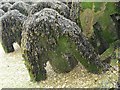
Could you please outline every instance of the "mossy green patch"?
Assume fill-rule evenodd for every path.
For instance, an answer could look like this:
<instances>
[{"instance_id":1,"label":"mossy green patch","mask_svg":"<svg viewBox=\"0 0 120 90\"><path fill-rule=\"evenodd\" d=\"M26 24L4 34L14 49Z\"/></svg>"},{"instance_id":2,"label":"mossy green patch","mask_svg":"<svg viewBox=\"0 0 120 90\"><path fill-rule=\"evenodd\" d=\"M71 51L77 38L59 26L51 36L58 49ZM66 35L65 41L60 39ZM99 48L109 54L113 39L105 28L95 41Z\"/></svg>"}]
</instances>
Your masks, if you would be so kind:
<instances>
[{"instance_id":1,"label":"mossy green patch","mask_svg":"<svg viewBox=\"0 0 120 90\"><path fill-rule=\"evenodd\" d=\"M60 70L58 71L70 70L69 64L68 64L66 59L65 61L65 58L61 57L66 53L71 53L71 55L73 55L77 61L81 63L88 71L95 73L100 73L101 72L101 68L98 68L97 65L95 65L88 62L90 61L87 60L79 53L75 44L74 41L71 40L70 37L66 36L63 36L59 38L58 41L58 46L57 44L55 52L49 52L49 55L51 59L51 64L58 69Z\"/></svg>"},{"instance_id":2,"label":"mossy green patch","mask_svg":"<svg viewBox=\"0 0 120 90\"><path fill-rule=\"evenodd\" d=\"M114 31L115 29L113 28L115 28L111 19L110 15L114 13L116 13L116 9L115 2L109 2L106 4L106 8L102 17L100 17L99 21L103 28L103 33L104 37L107 41L109 43L113 43L114 42L116 38L114 37L116 37Z\"/></svg>"},{"instance_id":3,"label":"mossy green patch","mask_svg":"<svg viewBox=\"0 0 120 90\"><path fill-rule=\"evenodd\" d=\"M57 42L57 47L56 45L55 51L53 51L49 52L49 56L51 60L50 61L50 62L53 67L53 68L56 72L61 73L62 71L62 73L71 71L73 68L70 66L69 61L68 59L67 61L67 57L66 59L64 55L68 53L70 53L70 55L72 55L71 52L72 52L70 46L71 48L70 42L69 44L68 38L64 37L60 37ZM73 60L72 58L73 62L75 62L77 65L77 63L76 59Z\"/></svg>"},{"instance_id":4,"label":"mossy green patch","mask_svg":"<svg viewBox=\"0 0 120 90\"><path fill-rule=\"evenodd\" d=\"M105 60L105 59L113 54L114 50L114 46L113 45L109 45L111 46L102 54L101 54L100 58L102 59L100 60Z\"/></svg>"},{"instance_id":5,"label":"mossy green patch","mask_svg":"<svg viewBox=\"0 0 120 90\"><path fill-rule=\"evenodd\" d=\"M107 50L100 56L101 60L104 60L108 57L112 55L113 55L113 54L115 50L115 48L120 42L118 39L117 41L113 42Z\"/></svg>"},{"instance_id":6,"label":"mossy green patch","mask_svg":"<svg viewBox=\"0 0 120 90\"><path fill-rule=\"evenodd\" d=\"M56 52L52 52L49 54L52 60L50 60L50 64L51 64L53 69L54 69L55 72L59 73L63 72L61 73L67 72L71 69L70 68L67 61L63 58L61 54L59 54Z\"/></svg>"},{"instance_id":7,"label":"mossy green patch","mask_svg":"<svg viewBox=\"0 0 120 90\"><path fill-rule=\"evenodd\" d=\"M83 2L82 1L81 6L83 9L88 9L86 8L92 9L93 7L93 2Z\"/></svg>"}]
</instances>

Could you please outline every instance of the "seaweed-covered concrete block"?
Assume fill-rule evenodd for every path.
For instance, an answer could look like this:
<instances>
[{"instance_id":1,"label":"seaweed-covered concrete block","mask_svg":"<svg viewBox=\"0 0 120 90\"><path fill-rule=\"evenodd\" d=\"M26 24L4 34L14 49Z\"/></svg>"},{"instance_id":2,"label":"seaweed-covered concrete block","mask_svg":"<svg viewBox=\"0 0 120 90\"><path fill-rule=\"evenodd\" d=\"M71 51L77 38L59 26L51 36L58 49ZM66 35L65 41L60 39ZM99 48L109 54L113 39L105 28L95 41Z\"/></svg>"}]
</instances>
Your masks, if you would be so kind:
<instances>
[{"instance_id":1,"label":"seaweed-covered concrete block","mask_svg":"<svg viewBox=\"0 0 120 90\"><path fill-rule=\"evenodd\" d=\"M17 1L19 2L15 2L10 8L10 10L15 10L15 9L19 11L21 13L27 16L30 8L30 5L26 3L25 3L22 1Z\"/></svg>"},{"instance_id":2,"label":"seaweed-covered concrete block","mask_svg":"<svg viewBox=\"0 0 120 90\"><path fill-rule=\"evenodd\" d=\"M12 5L9 3L5 3L1 5L0 8L1 9L5 12L7 12Z\"/></svg>"},{"instance_id":3,"label":"seaweed-covered concrete block","mask_svg":"<svg viewBox=\"0 0 120 90\"><path fill-rule=\"evenodd\" d=\"M57 11L62 15L65 17L69 18L69 7L67 5L61 2L56 0L56 1L53 1L53 2L44 2L44 0L42 0L42 1L35 4L32 7L30 11L30 15L35 13L41 11L42 9L44 9L44 8L51 8ZM42 2L43 1L43 2Z\"/></svg>"},{"instance_id":4,"label":"seaweed-covered concrete block","mask_svg":"<svg viewBox=\"0 0 120 90\"><path fill-rule=\"evenodd\" d=\"M6 53L13 52L14 51L13 44L14 42L18 42L19 46L21 43L21 37L22 27L23 23L26 18L26 17L19 12L20 11L14 10L10 10L12 11L9 11L3 15L0 19L0 32L1 36L0 34L1 38L0 36L1 42L1 43Z\"/></svg>"},{"instance_id":5,"label":"seaweed-covered concrete block","mask_svg":"<svg viewBox=\"0 0 120 90\"><path fill-rule=\"evenodd\" d=\"M92 72L95 73L100 73L103 67L103 65L100 60L98 55L95 52L92 46L91 45L82 33L80 28L75 24L77 23L70 21L72 20L67 19L59 14L58 12L52 9L45 8L39 12L35 13L34 15L30 17L26 20L24 25L24 29L22 33L22 41L21 45L23 52L23 56L25 60L25 63L28 69L32 80L40 81L41 80L45 80L47 76L46 75L46 69L45 71L46 62L49 60L53 68L56 72L68 72L73 69L73 67L77 64L77 60L78 61L84 65L87 70Z\"/></svg>"},{"instance_id":6,"label":"seaweed-covered concrete block","mask_svg":"<svg viewBox=\"0 0 120 90\"><path fill-rule=\"evenodd\" d=\"M4 15L5 12L1 9L0 10L0 17Z\"/></svg>"}]
</instances>

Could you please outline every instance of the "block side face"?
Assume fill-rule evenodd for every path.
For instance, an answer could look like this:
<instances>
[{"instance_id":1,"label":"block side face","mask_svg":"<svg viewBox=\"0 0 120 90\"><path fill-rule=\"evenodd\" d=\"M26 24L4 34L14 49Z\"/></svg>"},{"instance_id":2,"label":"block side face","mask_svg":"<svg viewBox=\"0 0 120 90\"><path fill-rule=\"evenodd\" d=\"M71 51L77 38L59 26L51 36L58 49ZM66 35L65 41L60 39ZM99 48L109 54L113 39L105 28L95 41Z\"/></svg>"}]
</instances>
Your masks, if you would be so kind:
<instances>
[{"instance_id":1,"label":"block side face","mask_svg":"<svg viewBox=\"0 0 120 90\"><path fill-rule=\"evenodd\" d=\"M1 42L4 49L6 53L13 52L14 51L13 44L14 42L18 42L20 45L21 41L21 37L22 27L23 23L26 18L25 16L20 13L18 12L20 11L14 10L10 11L9 11L3 15L0 19L1 27L0 25L1 31L0 30L1 34Z\"/></svg>"}]
</instances>

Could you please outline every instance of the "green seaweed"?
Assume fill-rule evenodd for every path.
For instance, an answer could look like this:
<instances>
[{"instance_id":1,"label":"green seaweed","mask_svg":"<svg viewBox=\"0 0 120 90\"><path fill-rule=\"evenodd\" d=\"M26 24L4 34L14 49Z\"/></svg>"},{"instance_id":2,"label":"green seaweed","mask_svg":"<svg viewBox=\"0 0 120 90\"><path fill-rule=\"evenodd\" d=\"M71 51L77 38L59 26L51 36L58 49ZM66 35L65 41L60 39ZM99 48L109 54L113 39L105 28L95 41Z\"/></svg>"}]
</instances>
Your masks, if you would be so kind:
<instances>
[{"instance_id":1,"label":"green seaweed","mask_svg":"<svg viewBox=\"0 0 120 90\"><path fill-rule=\"evenodd\" d=\"M79 53L75 44L70 38L71 37L65 36L63 36L59 38L58 41L58 45L55 52L50 52L49 55L54 61L50 64L54 64L56 68L61 69L63 72L65 68L66 69L69 70L71 69L67 67L69 67L65 59L62 58L62 54L66 53L70 53L75 57L77 61L81 63L89 72L96 73L100 73L102 69L103 68L97 68L97 66L96 65L92 65L92 64L87 61L89 60L87 60Z\"/></svg>"},{"instance_id":2,"label":"green seaweed","mask_svg":"<svg viewBox=\"0 0 120 90\"><path fill-rule=\"evenodd\" d=\"M114 26L110 16L111 14L116 13L116 7L114 2L108 2L106 5L106 9L104 11L104 15L103 13L102 18L101 16L99 20L98 20L102 26L103 28L103 35L105 39L106 39L108 43L112 43L117 39L115 38L116 36L114 32L115 32L115 26Z\"/></svg>"},{"instance_id":3,"label":"green seaweed","mask_svg":"<svg viewBox=\"0 0 120 90\"><path fill-rule=\"evenodd\" d=\"M72 49L71 50L76 59L90 72L95 73L101 73L102 68L97 68L97 66L92 64L93 63L89 63L89 61L82 56L78 51L76 46L73 42L71 45Z\"/></svg>"},{"instance_id":4,"label":"green seaweed","mask_svg":"<svg viewBox=\"0 0 120 90\"><path fill-rule=\"evenodd\" d=\"M82 9L89 9L87 8L92 9L93 6L93 2L82 2L81 5Z\"/></svg>"},{"instance_id":5,"label":"green seaweed","mask_svg":"<svg viewBox=\"0 0 120 90\"><path fill-rule=\"evenodd\" d=\"M101 54L100 58L102 59L100 60L105 60L106 58L111 56L113 54L114 50L114 45L113 44L111 45L110 46L103 54Z\"/></svg>"},{"instance_id":6,"label":"green seaweed","mask_svg":"<svg viewBox=\"0 0 120 90\"><path fill-rule=\"evenodd\" d=\"M69 61L67 61L67 60L63 55L67 53L71 53L71 47L70 49L71 46L69 42L68 43L68 38L64 37L59 37L58 42L57 40L57 45L55 51L49 52L49 56L51 60L50 61L51 65L52 65L54 70L59 73L61 72L65 73L63 72L68 72L72 70L73 68L69 65ZM72 59L73 63L74 65L74 63L77 64L76 58L75 60L74 58Z\"/></svg>"},{"instance_id":7,"label":"green seaweed","mask_svg":"<svg viewBox=\"0 0 120 90\"><path fill-rule=\"evenodd\" d=\"M91 38L93 34L93 26L99 19L103 14L106 7L106 3L105 2L98 4L100 3L90 2L92 3L83 2L85 3L81 3L81 6L83 10L81 12L81 16L80 14L81 18L80 17L81 21L81 25L83 30L83 34L84 33L86 37Z\"/></svg>"},{"instance_id":8,"label":"green seaweed","mask_svg":"<svg viewBox=\"0 0 120 90\"><path fill-rule=\"evenodd\" d=\"M100 2L102 3L94 2L85 2L81 3L81 6L83 10L81 12L81 25L86 36L88 37L93 35L93 31L92 26L97 22L99 22L103 29L103 36L106 40L108 43L113 43L116 39L115 26L114 26L112 21L110 15L117 12L115 2ZM89 11L89 12L87 11L88 9ZM85 22L86 21L88 22Z\"/></svg>"},{"instance_id":9,"label":"green seaweed","mask_svg":"<svg viewBox=\"0 0 120 90\"><path fill-rule=\"evenodd\" d=\"M101 54L100 58L102 59L100 60L104 60L108 57L112 56L116 49L114 49L118 47L116 47L120 42L118 39L117 41L116 41L109 45L111 46L102 54Z\"/></svg>"}]
</instances>

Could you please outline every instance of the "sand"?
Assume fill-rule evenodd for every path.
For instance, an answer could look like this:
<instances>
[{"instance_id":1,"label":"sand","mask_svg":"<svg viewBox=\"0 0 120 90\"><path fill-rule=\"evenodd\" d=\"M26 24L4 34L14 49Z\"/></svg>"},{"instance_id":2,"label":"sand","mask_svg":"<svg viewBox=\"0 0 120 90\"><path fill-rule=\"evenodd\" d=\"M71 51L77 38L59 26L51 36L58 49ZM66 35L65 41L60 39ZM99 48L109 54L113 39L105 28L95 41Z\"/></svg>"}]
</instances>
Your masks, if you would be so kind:
<instances>
[{"instance_id":1,"label":"sand","mask_svg":"<svg viewBox=\"0 0 120 90\"><path fill-rule=\"evenodd\" d=\"M118 68L119 67L115 66L116 70L113 69L114 68L109 68L112 70L110 70L103 74L98 75L87 72L87 70L80 64L77 65L71 72L64 74L58 74L53 71L51 66L50 65L48 61L46 69L47 69L47 76L48 76L47 80L39 82L40 83L32 82L31 83L30 78L26 68L24 64L24 60L23 60L20 47L16 44L14 44L15 48L15 52L7 54L6 55L1 45L0 46L0 89L3 88L113 88L117 87L118 73Z\"/></svg>"}]
</instances>

